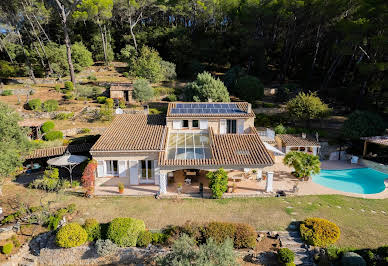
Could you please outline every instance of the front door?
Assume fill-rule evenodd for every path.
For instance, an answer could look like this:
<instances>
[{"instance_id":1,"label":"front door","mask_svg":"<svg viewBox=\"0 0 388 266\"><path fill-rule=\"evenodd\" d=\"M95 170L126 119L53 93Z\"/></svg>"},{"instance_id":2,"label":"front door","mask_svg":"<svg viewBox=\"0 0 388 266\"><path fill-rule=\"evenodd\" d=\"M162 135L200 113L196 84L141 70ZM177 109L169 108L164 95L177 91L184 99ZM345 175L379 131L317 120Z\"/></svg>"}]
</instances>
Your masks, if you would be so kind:
<instances>
[{"instance_id":1,"label":"front door","mask_svg":"<svg viewBox=\"0 0 388 266\"><path fill-rule=\"evenodd\" d=\"M140 173L140 183L147 184L151 183L155 183L155 179L154 170L153 160L141 160L140 163L141 170Z\"/></svg>"}]
</instances>

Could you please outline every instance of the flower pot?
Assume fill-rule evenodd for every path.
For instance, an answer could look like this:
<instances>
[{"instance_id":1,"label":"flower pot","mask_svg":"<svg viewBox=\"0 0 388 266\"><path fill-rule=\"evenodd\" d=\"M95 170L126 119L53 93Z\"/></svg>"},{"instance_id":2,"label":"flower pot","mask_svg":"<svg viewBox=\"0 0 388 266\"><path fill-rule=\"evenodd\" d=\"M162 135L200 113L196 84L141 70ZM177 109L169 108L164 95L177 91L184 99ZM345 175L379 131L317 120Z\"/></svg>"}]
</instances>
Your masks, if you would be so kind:
<instances>
[{"instance_id":1,"label":"flower pot","mask_svg":"<svg viewBox=\"0 0 388 266\"><path fill-rule=\"evenodd\" d=\"M307 176L302 179L305 181L309 181L309 177Z\"/></svg>"},{"instance_id":2,"label":"flower pot","mask_svg":"<svg viewBox=\"0 0 388 266\"><path fill-rule=\"evenodd\" d=\"M124 192L124 188L119 188L119 194L123 194Z\"/></svg>"}]
</instances>

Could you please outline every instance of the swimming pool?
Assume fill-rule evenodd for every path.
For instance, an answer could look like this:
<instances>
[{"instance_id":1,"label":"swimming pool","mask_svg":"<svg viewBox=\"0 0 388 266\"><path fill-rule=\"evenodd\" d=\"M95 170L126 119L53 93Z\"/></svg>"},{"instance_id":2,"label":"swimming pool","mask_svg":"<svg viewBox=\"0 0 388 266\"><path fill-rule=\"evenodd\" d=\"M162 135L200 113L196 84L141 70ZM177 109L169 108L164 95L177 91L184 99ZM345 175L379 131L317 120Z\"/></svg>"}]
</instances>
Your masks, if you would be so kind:
<instances>
[{"instance_id":1,"label":"swimming pool","mask_svg":"<svg viewBox=\"0 0 388 266\"><path fill-rule=\"evenodd\" d=\"M330 188L341 191L348 192L363 194L373 194L378 193L384 191L385 187L384 180L388 179L388 175L370 168L361 168L357 169L337 170L321 170L320 174L312 176L312 181L316 183L324 186Z\"/></svg>"}]
</instances>

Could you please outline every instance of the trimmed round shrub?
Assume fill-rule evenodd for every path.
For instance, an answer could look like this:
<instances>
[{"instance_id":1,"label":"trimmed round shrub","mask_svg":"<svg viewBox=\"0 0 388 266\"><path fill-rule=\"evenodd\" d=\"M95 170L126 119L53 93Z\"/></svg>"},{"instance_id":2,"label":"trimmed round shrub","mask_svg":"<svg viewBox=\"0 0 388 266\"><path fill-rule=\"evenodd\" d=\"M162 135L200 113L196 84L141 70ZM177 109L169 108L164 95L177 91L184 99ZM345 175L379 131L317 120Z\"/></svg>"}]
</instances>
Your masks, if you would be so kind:
<instances>
[{"instance_id":1,"label":"trimmed round shrub","mask_svg":"<svg viewBox=\"0 0 388 266\"><path fill-rule=\"evenodd\" d=\"M55 99L51 99L49 100L48 100L43 103L43 107L44 111L49 112L56 111L58 109L59 105L58 106L58 101L54 100Z\"/></svg>"},{"instance_id":2,"label":"trimmed round shrub","mask_svg":"<svg viewBox=\"0 0 388 266\"><path fill-rule=\"evenodd\" d=\"M41 129L43 133L47 133L51 131L53 128L54 130L55 125L53 121L46 121L41 127Z\"/></svg>"},{"instance_id":3,"label":"trimmed round shrub","mask_svg":"<svg viewBox=\"0 0 388 266\"><path fill-rule=\"evenodd\" d=\"M339 239L340 235L340 231L339 227L335 224L325 219L319 218L306 218L300 225L300 232L302 237L307 244L315 246L325 247L335 243Z\"/></svg>"},{"instance_id":4,"label":"trimmed round shrub","mask_svg":"<svg viewBox=\"0 0 388 266\"><path fill-rule=\"evenodd\" d=\"M58 139L63 139L63 133L60 131L52 131L47 133L43 136L44 140L48 141L52 141Z\"/></svg>"},{"instance_id":5,"label":"trimmed round shrub","mask_svg":"<svg viewBox=\"0 0 388 266\"><path fill-rule=\"evenodd\" d=\"M72 82L70 81L65 81L64 84L65 90L69 91L73 91L74 90L74 86Z\"/></svg>"},{"instance_id":6,"label":"trimmed round shrub","mask_svg":"<svg viewBox=\"0 0 388 266\"><path fill-rule=\"evenodd\" d=\"M103 96L98 96L97 98L97 102L100 104L105 104L107 97Z\"/></svg>"},{"instance_id":7,"label":"trimmed round shrub","mask_svg":"<svg viewBox=\"0 0 388 266\"><path fill-rule=\"evenodd\" d=\"M148 231L142 231L141 233L140 231L137 241L137 246L142 247L147 247L153 240L153 233Z\"/></svg>"},{"instance_id":8,"label":"trimmed round shrub","mask_svg":"<svg viewBox=\"0 0 388 266\"><path fill-rule=\"evenodd\" d=\"M234 236L236 231L236 225L231 223L221 222L211 222L206 225L206 226L204 230L204 235L206 239L212 238L214 240L218 243L223 243L228 238L232 240L234 240Z\"/></svg>"},{"instance_id":9,"label":"trimmed round shrub","mask_svg":"<svg viewBox=\"0 0 388 266\"><path fill-rule=\"evenodd\" d=\"M58 246L66 248L76 247L81 245L85 243L88 237L88 235L84 228L80 225L76 223L69 223L58 230L56 237L56 242Z\"/></svg>"},{"instance_id":10,"label":"trimmed round shrub","mask_svg":"<svg viewBox=\"0 0 388 266\"><path fill-rule=\"evenodd\" d=\"M83 227L87 233L88 235L87 241L93 241L97 240L101 238L101 230L99 222L95 219L86 219L84 224Z\"/></svg>"},{"instance_id":11,"label":"trimmed round shrub","mask_svg":"<svg viewBox=\"0 0 388 266\"><path fill-rule=\"evenodd\" d=\"M285 264L293 263L295 258L295 256L294 252L287 248L282 248L278 250L278 255L279 261Z\"/></svg>"},{"instance_id":12,"label":"trimmed round shrub","mask_svg":"<svg viewBox=\"0 0 388 266\"><path fill-rule=\"evenodd\" d=\"M37 111L41 110L42 103L40 99L32 99L30 100L29 100L27 104L30 110L34 110Z\"/></svg>"},{"instance_id":13,"label":"trimmed round shrub","mask_svg":"<svg viewBox=\"0 0 388 266\"><path fill-rule=\"evenodd\" d=\"M6 255L10 254L12 252L13 248L14 247L12 242L9 242L5 244L2 248L2 253Z\"/></svg>"},{"instance_id":14,"label":"trimmed round shrub","mask_svg":"<svg viewBox=\"0 0 388 266\"><path fill-rule=\"evenodd\" d=\"M341 259L341 265L346 266L365 266L367 265L364 259L358 254L354 252L348 252L344 253Z\"/></svg>"},{"instance_id":15,"label":"trimmed round shrub","mask_svg":"<svg viewBox=\"0 0 388 266\"><path fill-rule=\"evenodd\" d=\"M107 239L106 240L100 239L96 241L95 245L97 253L100 256L105 256L113 253L117 251L118 248L116 244L114 244L111 240Z\"/></svg>"},{"instance_id":16,"label":"trimmed round shrub","mask_svg":"<svg viewBox=\"0 0 388 266\"><path fill-rule=\"evenodd\" d=\"M255 101L256 100L262 99L264 95L264 86L259 79L253 76L251 76L247 75L240 78L236 81L235 89L237 94L243 99L247 100L251 102Z\"/></svg>"},{"instance_id":17,"label":"trimmed round shrub","mask_svg":"<svg viewBox=\"0 0 388 266\"><path fill-rule=\"evenodd\" d=\"M234 244L235 248L254 248L256 244L256 240L257 236L255 229L251 226L247 224L236 224L236 230L234 238Z\"/></svg>"},{"instance_id":18,"label":"trimmed round shrub","mask_svg":"<svg viewBox=\"0 0 388 266\"><path fill-rule=\"evenodd\" d=\"M145 226L144 221L133 218L115 218L110 222L107 233L107 238L109 239L114 243L121 247L136 246L137 241L139 233L145 230Z\"/></svg>"}]
</instances>

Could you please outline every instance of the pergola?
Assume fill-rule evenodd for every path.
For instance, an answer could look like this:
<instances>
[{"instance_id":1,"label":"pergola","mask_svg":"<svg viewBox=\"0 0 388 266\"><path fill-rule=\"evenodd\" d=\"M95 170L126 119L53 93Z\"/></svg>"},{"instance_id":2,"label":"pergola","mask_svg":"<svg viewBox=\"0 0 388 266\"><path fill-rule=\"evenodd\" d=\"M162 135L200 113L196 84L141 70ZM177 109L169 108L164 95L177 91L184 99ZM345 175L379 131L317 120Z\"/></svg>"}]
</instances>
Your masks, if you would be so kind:
<instances>
[{"instance_id":1,"label":"pergola","mask_svg":"<svg viewBox=\"0 0 388 266\"><path fill-rule=\"evenodd\" d=\"M363 157L365 157L367 153L367 147L368 143L372 143L385 146L388 146L388 135L384 135L386 136L382 136L364 137L360 139L363 140L364 140L364 146L363 153Z\"/></svg>"},{"instance_id":2,"label":"pergola","mask_svg":"<svg viewBox=\"0 0 388 266\"><path fill-rule=\"evenodd\" d=\"M72 172L75 167L81 163L88 159L88 157L79 155L72 155L67 149L66 152L61 156L50 159L46 162L50 165L56 166L63 167L69 171L71 183L72 183Z\"/></svg>"}]
</instances>

